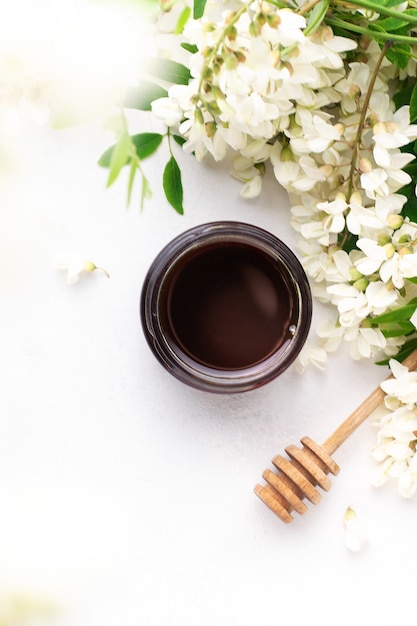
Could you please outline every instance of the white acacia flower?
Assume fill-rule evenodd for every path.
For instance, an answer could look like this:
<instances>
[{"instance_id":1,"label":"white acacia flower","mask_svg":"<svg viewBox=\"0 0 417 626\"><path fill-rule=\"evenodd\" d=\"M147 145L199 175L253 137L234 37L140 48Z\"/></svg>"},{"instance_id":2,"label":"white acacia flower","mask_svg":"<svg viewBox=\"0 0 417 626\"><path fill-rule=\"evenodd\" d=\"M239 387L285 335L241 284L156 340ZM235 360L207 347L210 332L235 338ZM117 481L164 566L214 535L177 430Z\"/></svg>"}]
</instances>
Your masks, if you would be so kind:
<instances>
[{"instance_id":1,"label":"white acacia flower","mask_svg":"<svg viewBox=\"0 0 417 626\"><path fill-rule=\"evenodd\" d=\"M288 189L294 181L296 181L299 175L300 169L299 162L294 157L290 148L283 149L282 144L275 142L270 151L270 159L273 166L274 174L278 182L283 186Z\"/></svg>"},{"instance_id":2,"label":"white acacia flower","mask_svg":"<svg viewBox=\"0 0 417 626\"><path fill-rule=\"evenodd\" d=\"M349 349L351 356L354 360L360 360L364 358L373 358L386 346L386 340L383 334L379 328L363 328L359 326L353 326L347 328L343 339L349 343Z\"/></svg>"},{"instance_id":3,"label":"white acacia flower","mask_svg":"<svg viewBox=\"0 0 417 626\"><path fill-rule=\"evenodd\" d=\"M380 196L375 199L374 208L376 217L382 222L380 223L386 224L389 215L395 215L400 213L407 199L403 194L393 193L387 196Z\"/></svg>"},{"instance_id":4,"label":"white acacia flower","mask_svg":"<svg viewBox=\"0 0 417 626\"><path fill-rule=\"evenodd\" d=\"M417 328L417 307L416 309L410 318L410 322Z\"/></svg>"},{"instance_id":5,"label":"white acacia flower","mask_svg":"<svg viewBox=\"0 0 417 626\"><path fill-rule=\"evenodd\" d=\"M357 97L366 93L369 82L370 69L368 63L354 62L349 64L349 69L346 75L341 78L335 85L335 88L341 96L340 104L343 112L349 114L357 111Z\"/></svg>"},{"instance_id":6,"label":"white acacia flower","mask_svg":"<svg viewBox=\"0 0 417 626\"><path fill-rule=\"evenodd\" d=\"M345 330L343 326L337 324L334 320L329 319L318 326L317 330L317 334L322 340L321 345L327 353L335 352L339 347L343 339L344 334Z\"/></svg>"},{"instance_id":7,"label":"white acacia flower","mask_svg":"<svg viewBox=\"0 0 417 626\"><path fill-rule=\"evenodd\" d=\"M355 266L360 273L364 275L370 275L379 270L383 262L387 261L387 253L383 246L379 245L377 241L369 238L362 238L357 241L357 247L363 251L364 255L356 261Z\"/></svg>"},{"instance_id":8,"label":"white acacia flower","mask_svg":"<svg viewBox=\"0 0 417 626\"><path fill-rule=\"evenodd\" d=\"M378 230L379 232L384 228L385 223L381 221L375 211L375 206L367 207L364 206L363 199L359 192L354 192L350 198L349 203L349 211L346 217L346 222L349 232L355 235L361 235L368 229Z\"/></svg>"},{"instance_id":9,"label":"white acacia flower","mask_svg":"<svg viewBox=\"0 0 417 626\"><path fill-rule=\"evenodd\" d=\"M72 256L60 261L57 265L57 269L66 272L66 281L68 285L73 285L79 281L81 275L93 273L94 271L98 270L104 273L109 278L109 274L105 269L96 265L91 261L79 256Z\"/></svg>"},{"instance_id":10,"label":"white acacia flower","mask_svg":"<svg viewBox=\"0 0 417 626\"><path fill-rule=\"evenodd\" d=\"M368 536L363 525L358 518L356 512L352 507L348 507L345 512L343 520L344 526L344 534L345 544L348 549L353 552L358 552L366 546L368 542Z\"/></svg>"},{"instance_id":11,"label":"white acacia flower","mask_svg":"<svg viewBox=\"0 0 417 626\"><path fill-rule=\"evenodd\" d=\"M152 112L156 117L164 122L166 126L171 127L176 125L180 122L183 117L183 112L177 103L173 101L173 99L168 97L164 97L154 100L151 104Z\"/></svg>"},{"instance_id":12,"label":"white acacia flower","mask_svg":"<svg viewBox=\"0 0 417 626\"><path fill-rule=\"evenodd\" d=\"M375 280L369 283L365 291L365 294L372 314L378 315L382 314L390 307L396 303L398 296L396 291L387 287L382 281Z\"/></svg>"},{"instance_id":13,"label":"white acacia flower","mask_svg":"<svg viewBox=\"0 0 417 626\"><path fill-rule=\"evenodd\" d=\"M302 349L296 360L295 365L297 371L302 372L306 369L307 366L312 365L319 369L324 369L325 365L327 362L327 354L326 350L322 347L318 346L309 346L307 343Z\"/></svg>"},{"instance_id":14,"label":"white acacia flower","mask_svg":"<svg viewBox=\"0 0 417 626\"><path fill-rule=\"evenodd\" d=\"M416 454L417 438L417 372L411 372L403 365L394 359L390 359L390 366L393 376L381 383L381 387L387 395L384 402L385 410L380 409L380 416L376 423L378 431L376 444L371 451L371 455L378 465L372 481L374 485L379 486L385 483L390 478L398 481L399 494L408 499L417 492L417 458Z\"/></svg>"},{"instance_id":15,"label":"white acacia flower","mask_svg":"<svg viewBox=\"0 0 417 626\"><path fill-rule=\"evenodd\" d=\"M343 67L343 53L350 50L354 50L357 46L356 42L351 39L335 35L329 27L324 26L318 29L312 38L313 41L319 43L324 55L324 59L323 63L327 68L338 69Z\"/></svg>"},{"instance_id":16,"label":"white acacia flower","mask_svg":"<svg viewBox=\"0 0 417 626\"><path fill-rule=\"evenodd\" d=\"M368 197L372 199L379 195L388 195L389 189L387 182L388 176L387 172L382 168L374 168L367 172L362 173L360 177L360 181L363 188Z\"/></svg>"},{"instance_id":17,"label":"white acacia flower","mask_svg":"<svg viewBox=\"0 0 417 626\"><path fill-rule=\"evenodd\" d=\"M410 371L403 365L394 359L391 359L389 363L393 376L393 377L383 381L380 385L384 392L397 398L404 404L417 404L417 371Z\"/></svg>"},{"instance_id":18,"label":"white acacia flower","mask_svg":"<svg viewBox=\"0 0 417 626\"><path fill-rule=\"evenodd\" d=\"M415 76L415 60L403 70L394 67L388 57L381 60L381 49L374 40L354 51L357 45L354 40L337 36L324 22L312 35L305 37L306 18L293 9L280 9L264 3L244 5L238 0L208 2L203 19L190 19L177 40L179 49L184 40L198 48L184 61L184 49L178 50L178 61L188 65L192 77L187 85L175 85L169 89L168 98L154 102L154 113L169 126L176 126L185 140L183 149L194 154L198 161L210 155L217 161L232 157L232 174L242 183L241 196L254 199L261 192L263 164L271 163L275 177L288 193L291 201L291 225L301 238L298 248L316 300L334 306L334 320L318 332L318 346L305 352L299 361L322 367L327 357L342 341L347 343L354 359L372 357L382 351L387 358L396 353L405 337L385 337L378 328L365 328L367 316L382 314L415 295L417 289L407 278L417 277L417 227L401 215L407 197L397 192L411 180L404 169L413 157L401 150L417 136L417 125L410 124L409 107L402 107L396 111L390 90L393 77ZM174 9L176 19L170 20L172 32L187 0L182 0ZM368 109L362 133L358 136L365 104ZM311 8L306 0L298 0L294 6ZM390 465L390 473L399 470L399 460ZM369 102L367 96L372 77L372 93ZM168 57L176 60L175 49Z\"/></svg>"},{"instance_id":19,"label":"white acacia flower","mask_svg":"<svg viewBox=\"0 0 417 626\"><path fill-rule=\"evenodd\" d=\"M329 232L338 233L342 231L345 225L345 212L348 207L344 193L338 193L334 200L321 202L317 204L317 209L323 211L332 217L329 227Z\"/></svg>"},{"instance_id":20,"label":"white acacia flower","mask_svg":"<svg viewBox=\"0 0 417 626\"><path fill-rule=\"evenodd\" d=\"M409 106L404 106L395 111L392 118L388 117L387 121L381 121L376 124L373 129L374 133L373 138L375 143L380 147L388 149L399 148L406 145L417 138L417 125L410 125Z\"/></svg>"}]
</instances>

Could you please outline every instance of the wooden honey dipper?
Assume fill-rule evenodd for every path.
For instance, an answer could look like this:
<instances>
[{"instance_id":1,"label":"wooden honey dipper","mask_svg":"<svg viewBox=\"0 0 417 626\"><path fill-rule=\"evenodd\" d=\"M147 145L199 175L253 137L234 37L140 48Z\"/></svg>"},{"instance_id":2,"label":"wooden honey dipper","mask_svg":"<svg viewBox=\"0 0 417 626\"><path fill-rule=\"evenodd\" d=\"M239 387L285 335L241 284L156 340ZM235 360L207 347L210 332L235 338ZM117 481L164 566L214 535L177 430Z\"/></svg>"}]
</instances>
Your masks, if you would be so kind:
<instances>
[{"instance_id":1,"label":"wooden honey dipper","mask_svg":"<svg viewBox=\"0 0 417 626\"><path fill-rule=\"evenodd\" d=\"M385 394L379 385L364 401L333 433L321 446L308 437L301 438L302 448L292 445L284 449L289 458L278 455L271 460L278 472L276 473L267 468L262 475L266 482L265 486L257 484L254 491L261 499L283 522L288 523L293 520L292 511L302 514L308 510L304 498L315 504L321 500L321 494L316 487L320 487L327 492L332 484L327 473L337 474L340 468L331 456L339 447L366 419L383 401ZM417 349L405 359L403 363L410 371L417 368Z\"/></svg>"}]
</instances>

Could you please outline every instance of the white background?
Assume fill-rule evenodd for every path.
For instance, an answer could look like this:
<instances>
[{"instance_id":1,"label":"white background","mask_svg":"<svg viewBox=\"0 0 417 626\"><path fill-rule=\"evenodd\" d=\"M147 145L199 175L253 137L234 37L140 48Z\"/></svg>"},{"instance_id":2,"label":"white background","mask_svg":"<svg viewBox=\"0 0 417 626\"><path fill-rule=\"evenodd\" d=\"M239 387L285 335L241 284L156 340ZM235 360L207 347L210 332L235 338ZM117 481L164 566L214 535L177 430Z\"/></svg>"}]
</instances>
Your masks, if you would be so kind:
<instances>
[{"instance_id":1,"label":"white background","mask_svg":"<svg viewBox=\"0 0 417 626\"><path fill-rule=\"evenodd\" d=\"M294 244L285 192L269 177L260 199L248 202L239 197L240 184L229 176L227 164L200 164L178 151L185 191L185 215L180 217L168 206L161 189L161 174L168 156L166 148L143 164L154 194L142 213L138 208L139 187L127 209L125 175L111 189L105 189L107 172L96 165L97 158L112 140L99 123L90 122L63 131L22 127L25 149L0 183L0 387L0 594L29 594L53 602L57 608L56 617L41 622L70 626L271 626L287 623L346 626L353 623L387 626L415 620L416 500L401 500L394 484L375 490L369 480L375 468L369 454L377 432L368 421L333 455L342 469L321 501L286 527L252 492L272 458L306 434L321 444L387 374L370 362L353 362L344 352L333 356L324 372L310 368L301 375L293 367L264 388L238 395L212 395L189 388L167 375L149 351L140 326L138 307L141 286L149 265L162 246L185 229L214 219L239 219L268 229L290 245ZM109 271L110 278L97 271L70 288L55 263L72 249ZM343 515L348 506L354 507L370 538L365 550L352 554L344 546ZM325 313L316 309L314 323Z\"/></svg>"}]
</instances>

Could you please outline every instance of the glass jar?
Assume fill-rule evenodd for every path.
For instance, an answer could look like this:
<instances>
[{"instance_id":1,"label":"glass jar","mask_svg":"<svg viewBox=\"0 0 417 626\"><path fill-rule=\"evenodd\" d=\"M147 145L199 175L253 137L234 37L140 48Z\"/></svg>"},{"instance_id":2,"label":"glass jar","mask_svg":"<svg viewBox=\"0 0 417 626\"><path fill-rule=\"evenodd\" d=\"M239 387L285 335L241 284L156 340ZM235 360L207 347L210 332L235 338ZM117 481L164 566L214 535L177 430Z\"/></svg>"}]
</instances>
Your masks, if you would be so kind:
<instances>
[{"instance_id":1,"label":"glass jar","mask_svg":"<svg viewBox=\"0 0 417 626\"><path fill-rule=\"evenodd\" d=\"M167 244L157 256L148 271L142 289L140 306L141 320L146 339L156 358L173 376L196 389L219 393L233 393L251 390L273 380L293 363L305 342L310 328L312 312L312 300L308 280L298 259L286 245L266 230L242 222L220 221L201 225L186 231Z\"/></svg>"}]
</instances>

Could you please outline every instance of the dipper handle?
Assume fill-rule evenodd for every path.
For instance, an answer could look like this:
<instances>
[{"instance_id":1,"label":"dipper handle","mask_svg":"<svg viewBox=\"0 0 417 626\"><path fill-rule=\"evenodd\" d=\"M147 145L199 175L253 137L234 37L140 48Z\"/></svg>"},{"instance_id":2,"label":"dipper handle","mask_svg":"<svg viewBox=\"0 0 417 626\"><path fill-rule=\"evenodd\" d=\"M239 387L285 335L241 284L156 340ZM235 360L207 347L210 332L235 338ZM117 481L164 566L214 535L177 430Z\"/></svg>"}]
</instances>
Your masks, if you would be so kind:
<instances>
[{"instance_id":1,"label":"dipper handle","mask_svg":"<svg viewBox=\"0 0 417 626\"><path fill-rule=\"evenodd\" d=\"M371 414L382 402L385 396L384 392L379 385L351 414L334 432L322 445L329 455L333 454L339 447ZM403 361L403 365L411 371L417 369L417 348ZM392 378L392 374L386 378Z\"/></svg>"},{"instance_id":2,"label":"dipper handle","mask_svg":"<svg viewBox=\"0 0 417 626\"><path fill-rule=\"evenodd\" d=\"M292 445L285 448L288 458L278 455L271 460L277 472L267 469L262 473L267 485L256 484L254 491L264 503L286 523L293 521L292 510L302 514L308 509L303 500L306 498L315 505L321 498L321 494L316 487L320 487L326 491L330 488L331 482L327 475L330 473L335 475L339 472L339 468L331 455L365 420L382 402L386 395L379 385L361 404L333 433L321 446L308 437L301 438L302 448ZM417 369L417 349L404 360L403 365L410 371Z\"/></svg>"}]
</instances>

